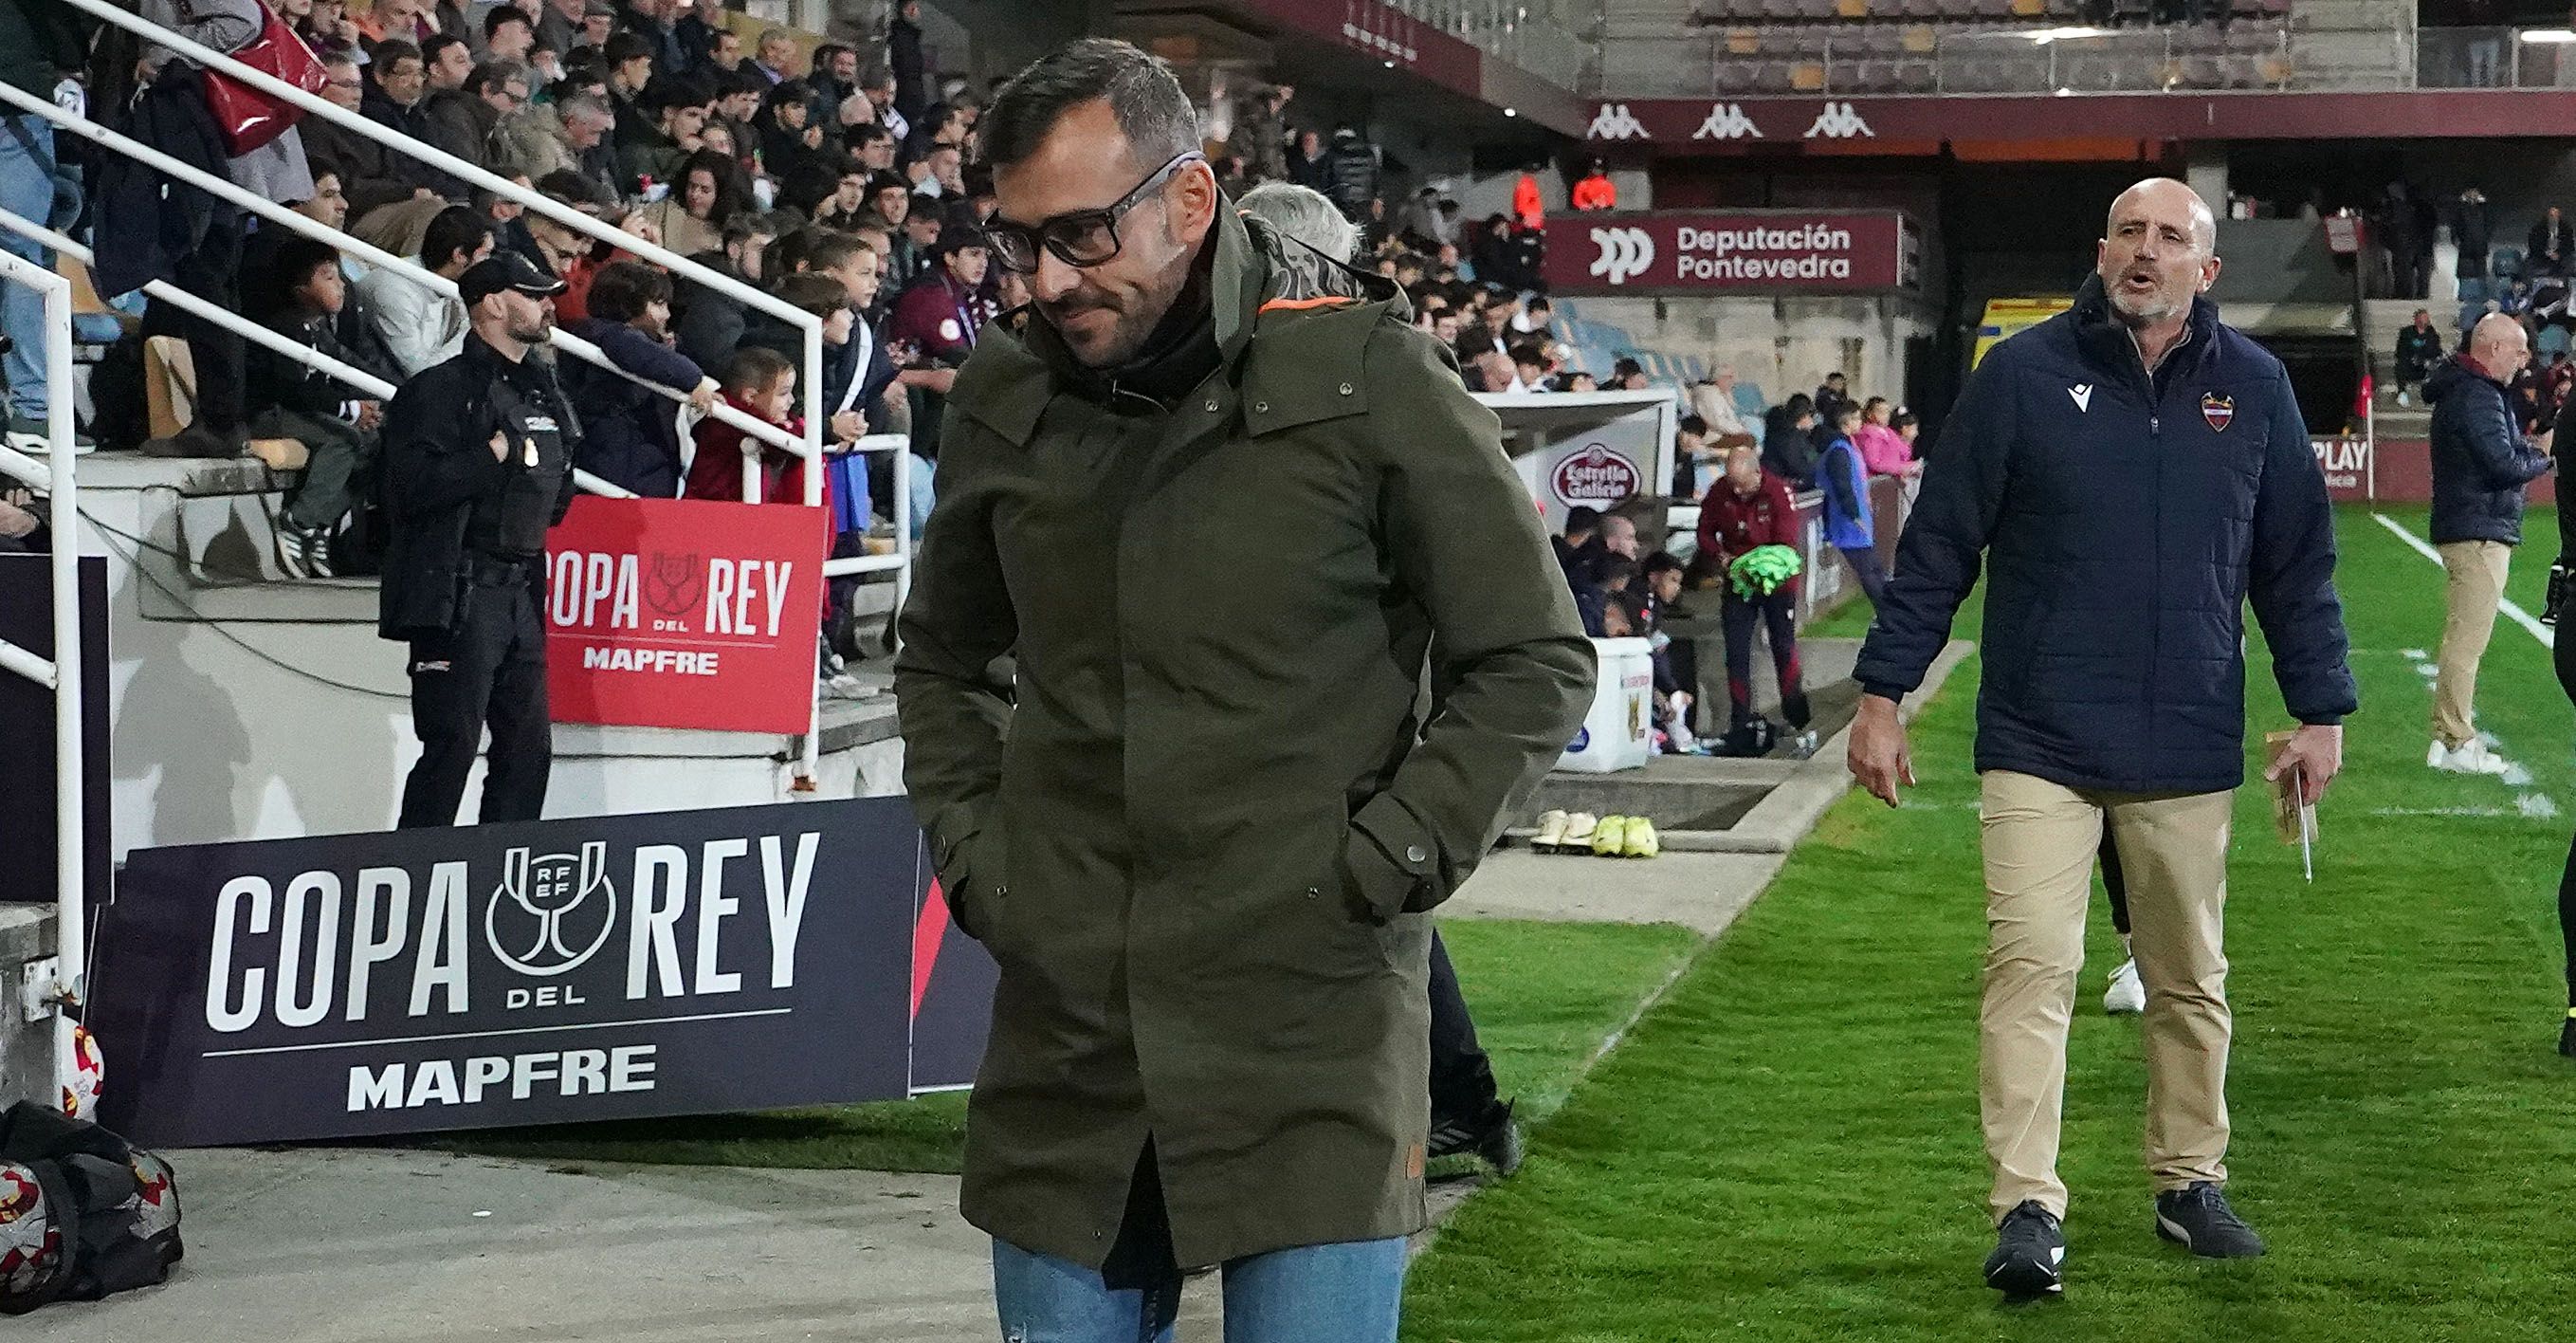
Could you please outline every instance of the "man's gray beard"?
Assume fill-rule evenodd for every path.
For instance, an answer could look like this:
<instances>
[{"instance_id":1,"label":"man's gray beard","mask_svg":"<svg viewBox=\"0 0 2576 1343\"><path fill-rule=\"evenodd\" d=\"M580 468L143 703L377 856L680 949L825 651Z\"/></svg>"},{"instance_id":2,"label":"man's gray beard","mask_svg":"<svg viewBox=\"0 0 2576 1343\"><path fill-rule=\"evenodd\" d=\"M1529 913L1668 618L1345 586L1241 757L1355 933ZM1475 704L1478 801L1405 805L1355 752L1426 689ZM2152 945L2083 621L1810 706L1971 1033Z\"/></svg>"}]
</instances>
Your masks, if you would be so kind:
<instances>
[{"instance_id":1,"label":"man's gray beard","mask_svg":"<svg viewBox=\"0 0 2576 1343\"><path fill-rule=\"evenodd\" d=\"M2183 309L2179 306L2163 306L2147 309L2133 309L2126 306L2115 289L2105 294L2115 314L2126 324L2139 327L2150 326L2169 319Z\"/></svg>"}]
</instances>

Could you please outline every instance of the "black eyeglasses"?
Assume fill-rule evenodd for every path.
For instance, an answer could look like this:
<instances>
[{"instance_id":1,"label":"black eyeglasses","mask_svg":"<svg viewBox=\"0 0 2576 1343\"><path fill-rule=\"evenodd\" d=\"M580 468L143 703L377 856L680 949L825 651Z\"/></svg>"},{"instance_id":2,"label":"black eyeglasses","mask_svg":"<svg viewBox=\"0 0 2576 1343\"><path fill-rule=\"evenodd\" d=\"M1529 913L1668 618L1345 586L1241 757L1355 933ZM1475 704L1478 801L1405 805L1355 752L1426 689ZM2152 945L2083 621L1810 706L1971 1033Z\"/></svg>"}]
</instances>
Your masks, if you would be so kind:
<instances>
[{"instance_id":1,"label":"black eyeglasses","mask_svg":"<svg viewBox=\"0 0 2576 1343\"><path fill-rule=\"evenodd\" d=\"M1204 154L1193 149L1173 158L1108 207L1059 214L1032 226L1017 225L996 217L983 225L993 257L1008 271L1029 275L1038 269L1040 247L1073 268L1092 268L1114 259L1122 249L1116 226L1121 217L1165 185L1179 169L1192 162L1205 162Z\"/></svg>"}]
</instances>

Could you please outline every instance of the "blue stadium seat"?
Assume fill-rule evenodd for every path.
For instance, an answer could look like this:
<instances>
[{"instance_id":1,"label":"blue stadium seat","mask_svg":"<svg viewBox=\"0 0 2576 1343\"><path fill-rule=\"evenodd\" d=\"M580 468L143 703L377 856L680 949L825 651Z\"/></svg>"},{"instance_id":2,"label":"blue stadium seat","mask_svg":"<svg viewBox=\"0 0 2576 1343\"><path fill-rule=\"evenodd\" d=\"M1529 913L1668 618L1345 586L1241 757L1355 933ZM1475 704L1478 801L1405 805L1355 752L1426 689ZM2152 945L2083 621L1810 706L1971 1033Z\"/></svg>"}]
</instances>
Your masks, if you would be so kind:
<instances>
[{"instance_id":1,"label":"blue stadium seat","mask_svg":"<svg viewBox=\"0 0 2576 1343\"><path fill-rule=\"evenodd\" d=\"M2525 276L2524 255L2520 248L2507 246L2496 246L2490 253L2490 274L2501 279L2508 279Z\"/></svg>"}]
</instances>

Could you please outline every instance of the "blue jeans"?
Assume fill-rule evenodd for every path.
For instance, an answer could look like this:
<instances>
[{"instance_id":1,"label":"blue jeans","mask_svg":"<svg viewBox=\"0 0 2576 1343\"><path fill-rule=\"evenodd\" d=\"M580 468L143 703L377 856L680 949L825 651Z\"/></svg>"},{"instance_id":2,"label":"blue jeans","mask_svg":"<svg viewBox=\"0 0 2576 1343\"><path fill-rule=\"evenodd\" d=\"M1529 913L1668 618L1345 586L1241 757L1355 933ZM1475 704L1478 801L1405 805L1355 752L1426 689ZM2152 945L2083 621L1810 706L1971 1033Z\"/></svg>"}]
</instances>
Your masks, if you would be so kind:
<instances>
[{"instance_id":1,"label":"blue jeans","mask_svg":"<svg viewBox=\"0 0 2576 1343\"><path fill-rule=\"evenodd\" d=\"M0 207L38 224L52 223L56 188L52 125L38 116L22 115L0 117ZM49 405L44 380L46 337L42 294L32 286L0 280L0 329L14 345L0 360L0 374L6 374L9 414L42 421ZM0 250L48 268L53 262L47 249L13 230L0 229Z\"/></svg>"},{"instance_id":2,"label":"blue jeans","mask_svg":"<svg viewBox=\"0 0 2576 1343\"><path fill-rule=\"evenodd\" d=\"M1395 1343L1406 1258L1406 1240L1399 1238L1298 1247L1233 1260L1222 1266L1225 1343ZM996 1302L1005 1343L1172 1343L1181 1289L1179 1276L1144 1289L1111 1291L1098 1272L1059 1258L1025 1251L996 1238L993 1251Z\"/></svg>"},{"instance_id":3,"label":"blue jeans","mask_svg":"<svg viewBox=\"0 0 2576 1343\"><path fill-rule=\"evenodd\" d=\"M936 462L914 454L911 459L909 480L911 540L917 542L921 539L935 501Z\"/></svg>"}]
</instances>

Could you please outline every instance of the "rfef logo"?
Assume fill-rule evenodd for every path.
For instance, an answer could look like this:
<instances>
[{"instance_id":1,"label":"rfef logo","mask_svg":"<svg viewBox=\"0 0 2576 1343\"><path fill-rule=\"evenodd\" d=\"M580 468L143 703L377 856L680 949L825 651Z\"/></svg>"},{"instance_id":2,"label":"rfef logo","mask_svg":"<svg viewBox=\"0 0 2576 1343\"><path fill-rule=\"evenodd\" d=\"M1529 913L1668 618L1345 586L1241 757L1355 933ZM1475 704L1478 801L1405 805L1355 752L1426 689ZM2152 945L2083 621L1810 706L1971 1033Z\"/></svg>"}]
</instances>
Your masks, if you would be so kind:
<instances>
[{"instance_id":1,"label":"rfef logo","mask_svg":"<svg viewBox=\"0 0 2576 1343\"><path fill-rule=\"evenodd\" d=\"M1825 103L1818 116L1805 133L1805 138L1875 138L1875 133L1857 111L1853 103L1829 101Z\"/></svg>"},{"instance_id":2,"label":"rfef logo","mask_svg":"<svg viewBox=\"0 0 2576 1343\"><path fill-rule=\"evenodd\" d=\"M1656 250L1653 239L1643 228L1632 227L1594 227L1590 231L1597 253L1589 269L1590 275L1604 278L1608 284L1621 285L1632 277L1642 274L1654 262Z\"/></svg>"},{"instance_id":3,"label":"rfef logo","mask_svg":"<svg viewBox=\"0 0 2576 1343\"><path fill-rule=\"evenodd\" d=\"M1694 140L1710 139L1725 140L1744 138L1765 138L1760 130L1738 103L1717 103L1690 137Z\"/></svg>"},{"instance_id":4,"label":"rfef logo","mask_svg":"<svg viewBox=\"0 0 2576 1343\"><path fill-rule=\"evenodd\" d=\"M1599 108L1587 131L1588 138L1602 140L1625 139L1652 139L1643 123L1631 113L1625 103L1604 103Z\"/></svg>"},{"instance_id":5,"label":"rfef logo","mask_svg":"<svg viewBox=\"0 0 2576 1343\"><path fill-rule=\"evenodd\" d=\"M1592 443L1561 460L1553 472L1552 483L1557 497L1568 506L1607 507L1623 502L1637 494L1643 473L1626 456L1600 443Z\"/></svg>"}]
</instances>

